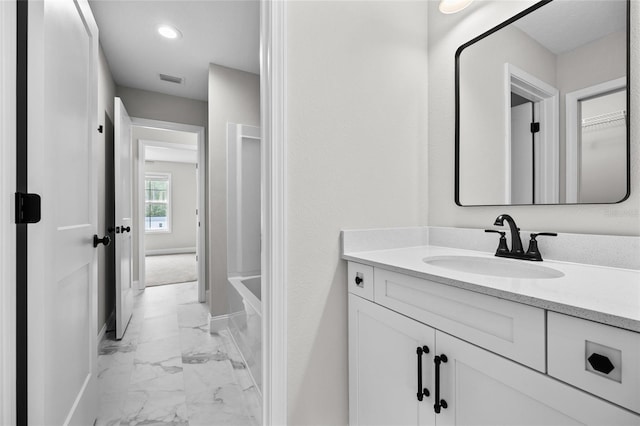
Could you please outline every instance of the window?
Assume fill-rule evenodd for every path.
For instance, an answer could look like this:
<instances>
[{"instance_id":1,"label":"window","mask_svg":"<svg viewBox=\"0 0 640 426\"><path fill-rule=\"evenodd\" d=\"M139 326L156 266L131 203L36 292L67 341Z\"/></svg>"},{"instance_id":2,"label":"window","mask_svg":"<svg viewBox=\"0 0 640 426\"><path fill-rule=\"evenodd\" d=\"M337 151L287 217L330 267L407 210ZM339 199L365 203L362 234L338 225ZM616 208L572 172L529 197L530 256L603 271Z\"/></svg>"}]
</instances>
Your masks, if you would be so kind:
<instances>
[{"instance_id":1,"label":"window","mask_svg":"<svg viewBox=\"0 0 640 426\"><path fill-rule=\"evenodd\" d=\"M171 226L170 215L171 207L171 196L170 192L171 184L170 174L148 173L145 176L145 232L171 232Z\"/></svg>"}]
</instances>

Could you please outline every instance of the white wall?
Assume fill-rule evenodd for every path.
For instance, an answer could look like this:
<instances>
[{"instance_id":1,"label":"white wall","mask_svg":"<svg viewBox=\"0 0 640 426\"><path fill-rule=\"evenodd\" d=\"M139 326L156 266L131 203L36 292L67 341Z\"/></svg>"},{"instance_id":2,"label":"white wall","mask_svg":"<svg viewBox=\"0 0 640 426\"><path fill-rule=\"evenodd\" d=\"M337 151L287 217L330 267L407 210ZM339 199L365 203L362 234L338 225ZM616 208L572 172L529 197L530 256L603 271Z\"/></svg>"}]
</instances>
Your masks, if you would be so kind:
<instances>
[{"instance_id":1,"label":"white wall","mask_svg":"<svg viewBox=\"0 0 640 426\"><path fill-rule=\"evenodd\" d=\"M157 161L152 162L146 161L145 166L145 173L169 173L171 177L171 232L145 233L145 252L151 250L166 250L196 247L196 216L195 212L197 204L197 176L195 164Z\"/></svg>"},{"instance_id":2,"label":"white wall","mask_svg":"<svg viewBox=\"0 0 640 426\"><path fill-rule=\"evenodd\" d=\"M209 71L209 148L208 153L209 177L209 221L210 243L208 251L209 267L210 309L213 316L227 314L227 256L226 181L227 169L226 144L227 146L226 130L228 122L257 126L260 126L260 91L258 75L210 64Z\"/></svg>"},{"instance_id":3,"label":"white wall","mask_svg":"<svg viewBox=\"0 0 640 426\"><path fill-rule=\"evenodd\" d=\"M456 15L443 15L437 11L438 2L429 2L429 85L430 89L429 104L429 225L480 228L490 227L497 215L503 213L512 214L522 228L564 232L623 235L640 235L640 193L637 185L640 180L640 121L631 119L631 197L623 203L607 205L478 207L458 207L454 201L454 128L455 124L454 97L454 53L460 45L532 5L535 1L476 1L463 12ZM631 82L639 82L640 48L640 3L633 1L631 16ZM631 117L640 114L639 86L634 84L631 93Z\"/></svg>"},{"instance_id":4,"label":"white wall","mask_svg":"<svg viewBox=\"0 0 640 426\"><path fill-rule=\"evenodd\" d=\"M98 107L98 124L105 127L103 133L99 133L96 142L98 143L96 159L98 190L98 232L101 237L107 234L105 180L105 160L106 156L105 147L106 126L105 119L105 113L113 122L114 106L114 100L116 89L106 58L100 46L99 55ZM108 278L106 250L104 244L97 247L98 253L98 332L102 329L112 311L115 309L114 282L109 282Z\"/></svg>"},{"instance_id":5,"label":"white wall","mask_svg":"<svg viewBox=\"0 0 640 426\"><path fill-rule=\"evenodd\" d=\"M288 3L287 85L288 237L288 424L343 425L348 422L346 262L340 260L340 229L348 228L415 226L426 224L427 180L427 2L307 1ZM453 71L451 57L447 69Z\"/></svg>"}]
</instances>

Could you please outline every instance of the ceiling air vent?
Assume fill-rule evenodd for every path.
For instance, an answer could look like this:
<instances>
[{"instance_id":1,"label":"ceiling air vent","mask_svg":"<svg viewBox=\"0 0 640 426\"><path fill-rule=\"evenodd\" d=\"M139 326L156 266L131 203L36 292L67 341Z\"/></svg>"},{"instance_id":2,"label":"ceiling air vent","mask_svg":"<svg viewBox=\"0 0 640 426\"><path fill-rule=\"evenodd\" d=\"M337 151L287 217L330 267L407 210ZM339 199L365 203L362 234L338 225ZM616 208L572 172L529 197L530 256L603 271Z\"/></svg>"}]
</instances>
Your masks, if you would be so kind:
<instances>
[{"instance_id":1,"label":"ceiling air vent","mask_svg":"<svg viewBox=\"0 0 640 426\"><path fill-rule=\"evenodd\" d=\"M164 74L161 73L159 74L160 80L172 83L179 84L183 84L184 80L182 77L178 77Z\"/></svg>"}]
</instances>

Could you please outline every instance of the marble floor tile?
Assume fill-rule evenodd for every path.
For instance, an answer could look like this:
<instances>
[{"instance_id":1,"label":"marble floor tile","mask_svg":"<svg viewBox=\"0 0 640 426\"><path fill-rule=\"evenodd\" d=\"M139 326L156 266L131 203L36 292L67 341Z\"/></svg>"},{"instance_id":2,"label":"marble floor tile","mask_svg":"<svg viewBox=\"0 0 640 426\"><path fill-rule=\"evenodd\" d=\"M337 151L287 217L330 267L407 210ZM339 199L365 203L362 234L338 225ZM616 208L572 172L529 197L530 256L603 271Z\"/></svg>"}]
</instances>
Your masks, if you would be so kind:
<instances>
[{"instance_id":1,"label":"marble floor tile","mask_svg":"<svg viewBox=\"0 0 640 426\"><path fill-rule=\"evenodd\" d=\"M100 394L100 406L95 426L120 426L121 420L123 413L123 408L124 394L120 391L115 393Z\"/></svg>"},{"instance_id":2,"label":"marble floor tile","mask_svg":"<svg viewBox=\"0 0 640 426\"><path fill-rule=\"evenodd\" d=\"M108 332L98 348L98 384L100 392L100 405L96 426L132 426L171 425L184 426L207 425L260 425L261 399L248 375L242 358L226 332L209 334L208 306L197 302L197 283L190 283L150 287L135 296L133 314L122 340L117 341L113 332Z\"/></svg>"},{"instance_id":3,"label":"marble floor tile","mask_svg":"<svg viewBox=\"0 0 640 426\"><path fill-rule=\"evenodd\" d=\"M244 398L241 390L236 383L224 386L220 386L198 394L188 395L186 400L188 409L190 426L202 426L217 425L240 426L252 424L252 420L244 408Z\"/></svg>"},{"instance_id":4,"label":"marble floor tile","mask_svg":"<svg viewBox=\"0 0 640 426\"><path fill-rule=\"evenodd\" d=\"M183 392L148 391L135 391L127 393L123 411L124 413L121 422L121 426L129 426L159 424L181 425L189 426L187 415L186 398Z\"/></svg>"}]
</instances>

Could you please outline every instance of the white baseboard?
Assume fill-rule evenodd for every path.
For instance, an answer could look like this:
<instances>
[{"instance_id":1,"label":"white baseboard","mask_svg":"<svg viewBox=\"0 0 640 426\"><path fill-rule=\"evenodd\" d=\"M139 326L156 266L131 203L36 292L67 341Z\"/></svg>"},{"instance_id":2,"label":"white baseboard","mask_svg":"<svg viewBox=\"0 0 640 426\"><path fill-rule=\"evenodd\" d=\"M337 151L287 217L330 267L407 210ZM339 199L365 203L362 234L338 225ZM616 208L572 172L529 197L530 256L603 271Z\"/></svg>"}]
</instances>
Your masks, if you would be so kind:
<instances>
[{"instance_id":1,"label":"white baseboard","mask_svg":"<svg viewBox=\"0 0 640 426\"><path fill-rule=\"evenodd\" d=\"M132 288L136 289L137 290L144 290L144 287L141 287L140 282L139 280L136 280L132 282Z\"/></svg>"},{"instance_id":2,"label":"white baseboard","mask_svg":"<svg viewBox=\"0 0 640 426\"><path fill-rule=\"evenodd\" d=\"M228 328L229 315L227 314L217 316L213 316L209 313L209 323L210 333L214 333Z\"/></svg>"},{"instance_id":3,"label":"white baseboard","mask_svg":"<svg viewBox=\"0 0 640 426\"><path fill-rule=\"evenodd\" d=\"M187 247L185 248L170 248L160 249L146 250L144 254L147 256L166 255L171 254L177 254L196 253L196 247Z\"/></svg>"},{"instance_id":4,"label":"white baseboard","mask_svg":"<svg viewBox=\"0 0 640 426\"><path fill-rule=\"evenodd\" d=\"M112 321L113 320L115 315L115 311L112 311L106 321L103 325L97 337L97 341L99 345L105 337L108 326Z\"/></svg>"}]
</instances>

